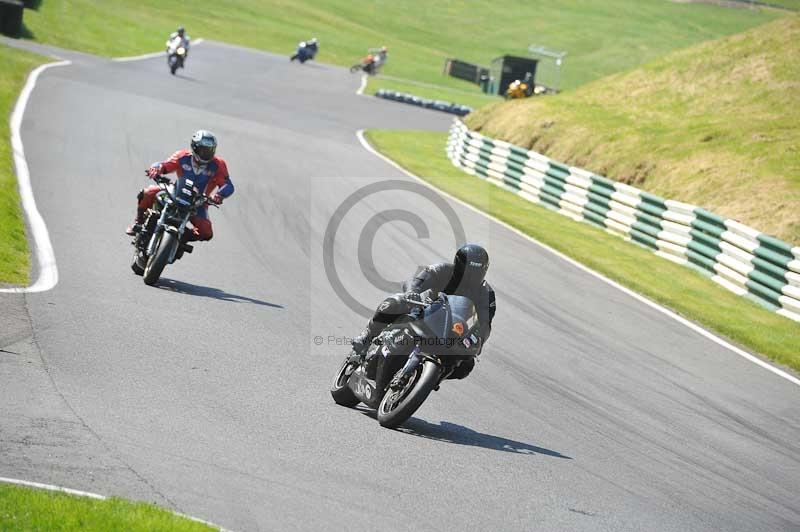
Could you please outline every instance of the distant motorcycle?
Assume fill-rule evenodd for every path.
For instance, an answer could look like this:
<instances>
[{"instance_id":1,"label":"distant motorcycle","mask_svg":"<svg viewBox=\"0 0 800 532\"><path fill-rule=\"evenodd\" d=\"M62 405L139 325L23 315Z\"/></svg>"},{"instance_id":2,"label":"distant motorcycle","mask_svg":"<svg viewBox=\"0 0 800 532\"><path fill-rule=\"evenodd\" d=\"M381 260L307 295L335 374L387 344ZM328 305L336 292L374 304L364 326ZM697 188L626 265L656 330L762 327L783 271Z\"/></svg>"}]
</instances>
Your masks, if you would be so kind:
<instances>
[{"instance_id":1,"label":"distant motorcycle","mask_svg":"<svg viewBox=\"0 0 800 532\"><path fill-rule=\"evenodd\" d=\"M178 68L184 68L184 64L187 50L183 45L183 40L179 37L166 41L167 49L167 61L171 74L175 75Z\"/></svg>"},{"instance_id":2,"label":"distant motorcycle","mask_svg":"<svg viewBox=\"0 0 800 532\"><path fill-rule=\"evenodd\" d=\"M316 42L309 42L303 41L298 44L295 54L290 57L290 61L299 60L301 64L308 60L312 60L316 55L318 51L318 46Z\"/></svg>"},{"instance_id":3,"label":"distant motorcycle","mask_svg":"<svg viewBox=\"0 0 800 532\"><path fill-rule=\"evenodd\" d=\"M381 64L377 56L373 54L369 54L363 58L362 58L360 62L350 67L350 72L353 73L361 71L369 75L373 75L377 74Z\"/></svg>"},{"instance_id":4,"label":"distant motorcycle","mask_svg":"<svg viewBox=\"0 0 800 532\"><path fill-rule=\"evenodd\" d=\"M410 315L411 321L389 325L369 348L367 357L363 360L355 354L348 355L335 376L330 393L337 404L352 407L361 402L377 411L378 422L384 427L395 428L411 417L433 390L438 390L440 384L465 360L477 357L480 352L479 324L474 302L463 296L440 294L432 301L429 290L421 294L422 302L406 300L421 307Z\"/></svg>"},{"instance_id":5,"label":"distant motorcycle","mask_svg":"<svg viewBox=\"0 0 800 532\"><path fill-rule=\"evenodd\" d=\"M131 267L134 273L143 277L144 284L154 285L159 279L166 265L180 259L184 253L191 253L193 249L190 244L182 243L182 238L189 220L204 205L216 205L196 187L191 179L180 177L172 185L168 177L160 176L155 179L162 189L157 195L153 207L145 213L144 223L134 229L136 233L132 241L135 251Z\"/></svg>"}]
</instances>

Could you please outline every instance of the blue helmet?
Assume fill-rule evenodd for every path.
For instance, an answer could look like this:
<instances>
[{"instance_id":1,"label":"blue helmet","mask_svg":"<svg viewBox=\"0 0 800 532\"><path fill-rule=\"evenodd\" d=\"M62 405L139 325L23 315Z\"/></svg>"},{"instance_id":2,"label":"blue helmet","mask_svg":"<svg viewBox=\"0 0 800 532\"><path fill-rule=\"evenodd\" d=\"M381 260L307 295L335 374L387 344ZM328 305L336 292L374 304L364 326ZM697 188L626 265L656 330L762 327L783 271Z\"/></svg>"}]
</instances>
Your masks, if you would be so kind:
<instances>
[{"instance_id":1,"label":"blue helmet","mask_svg":"<svg viewBox=\"0 0 800 532\"><path fill-rule=\"evenodd\" d=\"M194 157L199 161L203 163L208 163L213 159L217 146L217 140L215 135L211 131L201 129L194 133L191 140L191 150Z\"/></svg>"}]
</instances>

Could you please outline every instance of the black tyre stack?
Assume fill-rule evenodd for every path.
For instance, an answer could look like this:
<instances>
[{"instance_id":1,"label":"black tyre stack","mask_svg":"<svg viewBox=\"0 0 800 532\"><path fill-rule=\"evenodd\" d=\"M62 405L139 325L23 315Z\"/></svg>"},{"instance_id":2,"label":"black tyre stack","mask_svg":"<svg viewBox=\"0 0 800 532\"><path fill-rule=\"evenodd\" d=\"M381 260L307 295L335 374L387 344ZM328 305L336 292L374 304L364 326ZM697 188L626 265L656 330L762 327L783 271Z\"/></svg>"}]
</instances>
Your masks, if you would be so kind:
<instances>
[{"instance_id":1,"label":"black tyre stack","mask_svg":"<svg viewBox=\"0 0 800 532\"><path fill-rule=\"evenodd\" d=\"M470 107L455 103L438 100L425 99L406 93L393 91L385 89L379 89L375 94L376 97L440 111L461 116L465 116L474 110Z\"/></svg>"}]
</instances>

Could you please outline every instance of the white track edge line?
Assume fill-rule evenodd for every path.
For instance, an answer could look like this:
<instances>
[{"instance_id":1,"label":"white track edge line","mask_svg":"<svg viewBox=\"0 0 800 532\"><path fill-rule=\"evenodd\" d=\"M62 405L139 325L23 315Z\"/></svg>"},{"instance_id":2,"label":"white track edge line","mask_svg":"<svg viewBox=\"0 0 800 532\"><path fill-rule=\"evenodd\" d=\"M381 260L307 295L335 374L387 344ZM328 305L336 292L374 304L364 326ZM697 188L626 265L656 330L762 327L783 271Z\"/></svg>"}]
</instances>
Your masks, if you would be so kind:
<instances>
[{"instance_id":1,"label":"white track edge line","mask_svg":"<svg viewBox=\"0 0 800 532\"><path fill-rule=\"evenodd\" d=\"M4 477L0 477L0 482L10 484L36 488L51 491L60 492L76 496L90 498L100 500L108 500L106 496L94 493L48 484L18 479ZM223 528L216 524L208 521L178 512L159 507L177 516L216 528L222 532L232 532L227 529Z\"/></svg>"},{"instance_id":2,"label":"white track edge line","mask_svg":"<svg viewBox=\"0 0 800 532\"><path fill-rule=\"evenodd\" d=\"M11 140L11 145L16 176L22 207L30 229L32 253L38 265L38 278L31 286L25 287L0 288L0 293L23 293L42 292L52 289L58 282L58 272L54 253L47 228L43 218L37 209L30 179L29 169L25 157L21 134L21 127L24 114L29 98L41 73L51 67L71 65L71 61L59 61L41 65L30 73L17 101L10 118Z\"/></svg>"},{"instance_id":3,"label":"white track edge line","mask_svg":"<svg viewBox=\"0 0 800 532\"><path fill-rule=\"evenodd\" d=\"M112 61L119 62L125 62L141 60L157 57L163 56L165 52L154 52L140 55L136 56L120 57L111 58ZM194 46L201 44L204 40L203 38L199 38L190 42L190 44Z\"/></svg>"},{"instance_id":4,"label":"white track edge line","mask_svg":"<svg viewBox=\"0 0 800 532\"><path fill-rule=\"evenodd\" d=\"M366 87L368 80L367 74L363 74L361 78L361 82L359 87L356 92L357 95L362 96L363 96L363 92Z\"/></svg>"},{"instance_id":5,"label":"white track edge line","mask_svg":"<svg viewBox=\"0 0 800 532\"><path fill-rule=\"evenodd\" d=\"M574 266L682 324L710 340L740 356L783 378L796 385L800 386L800 380L786 372L737 347L706 329L692 322L661 305L627 288L569 257L557 250L539 241L516 228L439 189L426 181L413 174L394 161L374 149L364 137L364 130L360 129L356 133L357 138L365 149L399 170L403 173L451 200L497 223L542 248L550 252Z\"/></svg>"},{"instance_id":6,"label":"white track edge line","mask_svg":"<svg viewBox=\"0 0 800 532\"><path fill-rule=\"evenodd\" d=\"M0 482L11 484L24 486L53 491L66 493L72 495L91 498L101 500L106 500L108 497L98 494L79 490L25 480L15 479L4 477L0 477Z\"/></svg>"}]
</instances>

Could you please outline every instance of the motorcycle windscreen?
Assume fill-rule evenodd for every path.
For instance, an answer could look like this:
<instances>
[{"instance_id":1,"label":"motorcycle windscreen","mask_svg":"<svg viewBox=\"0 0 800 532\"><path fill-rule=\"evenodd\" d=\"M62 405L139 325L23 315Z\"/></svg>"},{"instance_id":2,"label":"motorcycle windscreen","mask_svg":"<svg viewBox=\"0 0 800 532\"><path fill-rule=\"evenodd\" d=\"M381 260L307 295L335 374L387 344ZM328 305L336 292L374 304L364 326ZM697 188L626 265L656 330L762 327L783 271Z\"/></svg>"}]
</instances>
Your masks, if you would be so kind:
<instances>
[{"instance_id":1,"label":"motorcycle windscreen","mask_svg":"<svg viewBox=\"0 0 800 532\"><path fill-rule=\"evenodd\" d=\"M446 299L437 301L426 308L420 321L413 324L419 331L443 339L464 337L477 323L477 314L474 303L468 297L447 294Z\"/></svg>"},{"instance_id":2,"label":"motorcycle windscreen","mask_svg":"<svg viewBox=\"0 0 800 532\"><path fill-rule=\"evenodd\" d=\"M450 338L461 338L466 336L478 325L477 311L473 301L467 297L454 295L449 295L448 299L450 311L450 320L447 331Z\"/></svg>"}]
</instances>

